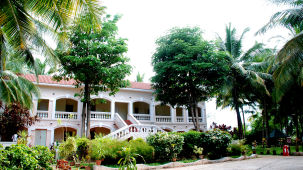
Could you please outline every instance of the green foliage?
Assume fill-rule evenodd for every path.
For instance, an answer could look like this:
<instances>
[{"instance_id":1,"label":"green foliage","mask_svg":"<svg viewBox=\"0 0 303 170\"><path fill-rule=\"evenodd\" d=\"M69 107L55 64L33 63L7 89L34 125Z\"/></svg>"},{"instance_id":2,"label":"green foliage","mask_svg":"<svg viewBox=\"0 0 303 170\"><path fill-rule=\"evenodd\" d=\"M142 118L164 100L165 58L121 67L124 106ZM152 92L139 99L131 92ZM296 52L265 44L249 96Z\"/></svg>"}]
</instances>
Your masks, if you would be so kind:
<instances>
[{"instance_id":1,"label":"green foliage","mask_svg":"<svg viewBox=\"0 0 303 170\"><path fill-rule=\"evenodd\" d=\"M196 104L200 101L206 100L212 97L216 94L222 85L225 75L228 70L227 59L223 52L217 52L213 43L207 41L202 38L200 29L196 27L194 28L174 28L166 35L158 39L156 43L157 47L156 52L154 53L152 62L156 75L152 79L152 85L155 90L156 98L158 100L165 104L168 103L173 106L186 106L190 110L189 108L196 108ZM193 121L196 128L198 128L197 123Z\"/></svg>"},{"instance_id":2,"label":"green foliage","mask_svg":"<svg viewBox=\"0 0 303 170\"><path fill-rule=\"evenodd\" d=\"M119 166L120 164L119 170L125 170L123 169L132 170L137 170L136 164L136 160L135 156L139 154L132 153L131 148L125 147L123 147L122 150L123 157L118 161Z\"/></svg>"},{"instance_id":3,"label":"green foliage","mask_svg":"<svg viewBox=\"0 0 303 170\"><path fill-rule=\"evenodd\" d=\"M162 160L170 160L173 158L177 158L177 155L182 151L182 147L184 143L184 137L176 134L164 133L155 133L157 134L152 134L146 138L148 144L154 147L155 151L156 157Z\"/></svg>"},{"instance_id":4,"label":"green foliage","mask_svg":"<svg viewBox=\"0 0 303 170\"><path fill-rule=\"evenodd\" d=\"M183 148L180 154L181 156L186 157L191 157L189 156L194 155L194 146L202 147L201 138L201 134L204 132L191 131L187 132L186 132L179 134L184 137L184 144L182 148Z\"/></svg>"},{"instance_id":5,"label":"green foliage","mask_svg":"<svg viewBox=\"0 0 303 170\"><path fill-rule=\"evenodd\" d=\"M77 149L77 145L76 140L74 137L68 137L67 140L59 145L59 156L62 158L69 160L73 160L73 158L75 155Z\"/></svg>"},{"instance_id":6,"label":"green foliage","mask_svg":"<svg viewBox=\"0 0 303 170\"><path fill-rule=\"evenodd\" d=\"M116 93L121 87L125 87L129 84L124 78L131 72L131 66L126 63L130 60L122 54L128 51L125 39L119 38L116 37L118 28L116 24L120 17L116 16L112 19L109 15L103 18L102 27L102 31L90 32L82 32L78 25L74 26L69 37L71 44L67 51L58 51L58 55L63 67L61 70L61 74L54 76L58 79L72 79L76 80L76 86L78 87L84 83L89 86L89 93L96 94L100 91L111 91L110 95Z\"/></svg>"},{"instance_id":7,"label":"green foliage","mask_svg":"<svg viewBox=\"0 0 303 170\"><path fill-rule=\"evenodd\" d=\"M84 137L80 138L77 138L76 141L76 153L77 155L80 160L85 159L87 159L88 154L89 156L90 148L90 140Z\"/></svg>"},{"instance_id":8,"label":"green foliage","mask_svg":"<svg viewBox=\"0 0 303 170\"><path fill-rule=\"evenodd\" d=\"M215 159L220 158L225 155L227 151L227 147L228 147L231 141L231 137L229 133L218 129L214 129L205 133L205 137L203 138L203 142L206 147L202 147L206 150L207 150L208 156L210 159Z\"/></svg>"},{"instance_id":9,"label":"green foliage","mask_svg":"<svg viewBox=\"0 0 303 170\"><path fill-rule=\"evenodd\" d=\"M32 149L37 151L37 158L39 166L46 169L51 169L49 170L53 169L50 167L51 164L54 160L54 154L50 151L48 147L44 146L36 145L38 146L33 147Z\"/></svg>"},{"instance_id":10,"label":"green foliage","mask_svg":"<svg viewBox=\"0 0 303 170\"><path fill-rule=\"evenodd\" d=\"M22 144L17 144L19 145L12 145L3 149L0 146L0 168L3 169L10 169L14 170L21 169L53 169L49 166L53 160L53 156L47 147L43 146L39 146L31 148L27 146Z\"/></svg>"},{"instance_id":11,"label":"green foliage","mask_svg":"<svg viewBox=\"0 0 303 170\"><path fill-rule=\"evenodd\" d=\"M131 148L131 151L134 153L139 154L134 156L136 158L137 162L141 162L143 163L148 162L152 162L154 159L154 148L147 143L141 138L137 138L137 139L129 141L129 148ZM138 156L139 155L141 156Z\"/></svg>"},{"instance_id":12,"label":"green foliage","mask_svg":"<svg viewBox=\"0 0 303 170\"><path fill-rule=\"evenodd\" d=\"M246 148L244 144L245 142L245 140L233 140L230 145L229 145L227 149L228 149L229 155L233 156L237 156L243 154L241 153L246 151Z\"/></svg>"},{"instance_id":13,"label":"green foliage","mask_svg":"<svg viewBox=\"0 0 303 170\"><path fill-rule=\"evenodd\" d=\"M101 140L102 142L101 138L97 137L97 138L91 141L91 158L95 160L101 160L105 158L105 155L108 155L104 152L106 151L103 146Z\"/></svg>"},{"instance_id":14,"label":"green foliage","mask_svg":"<svg viewBox=\"0 0 303 170\"><path fill-rule=\"evenodd\" d=\"M194 148L193 152L198 155L202 155L203 151L203 148L201 147L194 146Z\"/></svg>"},{"instance_id":15,"label":"green foliage","mask_svg":"<svg viewBox=\"0 0 303 170\"><path fill-rule=\"evenodd\" d=\"M23 130L21 131L20 131L17 133L19 137L17 141L18 144L22 144L27 145L27 140L28 136L27 131Z\"/></svg>"}]
</instances>

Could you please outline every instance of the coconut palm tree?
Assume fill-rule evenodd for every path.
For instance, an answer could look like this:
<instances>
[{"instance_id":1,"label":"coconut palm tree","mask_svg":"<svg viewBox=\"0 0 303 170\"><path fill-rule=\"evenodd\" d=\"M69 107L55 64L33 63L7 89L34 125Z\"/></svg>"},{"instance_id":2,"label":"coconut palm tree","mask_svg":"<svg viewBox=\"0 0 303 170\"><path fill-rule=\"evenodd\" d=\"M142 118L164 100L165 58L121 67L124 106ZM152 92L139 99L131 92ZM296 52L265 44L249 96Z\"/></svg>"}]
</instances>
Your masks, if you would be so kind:
<instances>
[{"instance_id":1,"label":"coconut palm tree","mask_svg":"<svg viewBox=\"0 0 303 170\"><path fill-rule=\"evenodd\" d=\"M240 112L240 108L247 103L244 99L248 98L247 91L254 91L251 89L261 89L265 92L267 92L266 87L262 78L255 72L244 68L245 61L250 61L251 57L255 57L259 54L264 51L263 44L257 43L251 48L245 52L242 51L242 46L243 38L248 29L245 29L239 38L237 38L236 33L236 29L231 27L230 23L226 28L226 36L224 40L219 36L219 42L221 50L225 51L229 58L231 71L226 77L225 83L217 99L217 105L223 108L229 106L236 110L239 134L239 138L243 138L243 130Z\"/></svg>"},{"instance_id":2,"label":"coconut palm tree","mask_svg":"<svg viewBox=\"0 0 303 170\"><path fill-rule=\"evenodd\" d=\"M100 16L104 8L99 5L99 0L88 0L84 1L80 0L63 0L59 1L53 0L1 0L0 4L0 78L1 100L9 104L11 102L19 102L29 107L32 100L31 99L32 96L29 89L34 89L33 84L26 82L24 78L16 76L13 71L6 69L6 62L8 58L7 48L14 52L14 55L18 58L33 66L34 66L34 61L33 52L38 52L45 56L47 61L56 63L58 61L52 48L49 47L47 41L43 38L45 33L49 36L58 41L66 39L65 38L67 27L72 23L79 22L79 16L81 16L82 12L88 13L89 20L82 21L80 25L84 28L88 25L92 26L95 29L100 29Z\"/></svg>"}]
</instances>

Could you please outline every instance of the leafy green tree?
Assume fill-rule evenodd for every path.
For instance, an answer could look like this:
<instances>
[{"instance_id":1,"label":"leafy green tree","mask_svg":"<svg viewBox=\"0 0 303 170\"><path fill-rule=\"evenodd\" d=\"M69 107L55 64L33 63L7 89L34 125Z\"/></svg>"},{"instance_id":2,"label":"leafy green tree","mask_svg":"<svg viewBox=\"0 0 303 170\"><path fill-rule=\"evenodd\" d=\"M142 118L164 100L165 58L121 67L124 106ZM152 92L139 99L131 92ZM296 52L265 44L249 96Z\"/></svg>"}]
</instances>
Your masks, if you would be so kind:
<instances>
[{"instance_id":1,"label":"leafy green tree","mask_svg":"<svg viewBox=\"0 0 303 170\"><path fill-rule=\"evenodd\" d=\"M222 86L225 75L228 71L228 67L225 53L217 52L213 44L203 39L199 28L195 27L196 28L172 28L168 34L160 38L156 42L158 46L154 54L152 63L156 74L152 79L152 85L155 90L156 98L164 104L169 104L173 106L184 106L189 110L189 114L192 115L194 127L198 132L200 129L198 118L197 103L209 99L217 93L220 86Z\"/></svg>"},{"instance_id":2,"label":"leafy green tree","mask_svg":"<svg viewBox=\"0 0 303 170\"><path fill-rule=\"evenodd\" d=\"M219 42L221 50L226 52L226 56L228 57L230 71L226 76L224 84L222 87L220 92L217 97L217 106L221 106L223 108L228 106L234 108L236 111L238 126L239 138L243 138L243 129L241 117L240 110L246 104L245 99L249 98L252 91L256 90L261 91L268 94L264 81L257 73L251 70L245 68L245 62L251 60L251 58L256 58L256 56L263 52L263 45L259 43L255 43L255 45L245 52L242 51L242 46L243 38L248 29L245 29L239 38L237 37L235 28L232 28L230 23L226 28L226 36L224 40L219 36Z\"/></svg>"},{"instance_id":3,"label":"leafy green tree","mask_svg":"<svg viewBox=\"0 0 303 170\"><path fill-rule=\"evenodd\" d=\"M79 88L84 84L84 88L79 95L82 97L83 104L82 121L82 135L84 135L85 117L87 121L86 136L89 137L90 133L90 112L91 102L90 95L100 92L110 91L110 95L115 94L119 89L128 85L128 81L124 80L126 76L130 74L131 66L127 64L129 59L122 55L127 51L126 39L118 38L116 37L118 28L116 24L119 18L117 15L112 20L110 16L105 16L102 21L102 31L95 31L91 30L87 32L78 25L75 25L71 31L70 38L70 46L67 51L62 52L58 55L62 64L61 73L55 77L59 80L62 79L74 79L76 82L75 87ZM85 114L85 107L88 113ZM86 17L82 18L86 20Z\"/></svg>"}]
</instances>

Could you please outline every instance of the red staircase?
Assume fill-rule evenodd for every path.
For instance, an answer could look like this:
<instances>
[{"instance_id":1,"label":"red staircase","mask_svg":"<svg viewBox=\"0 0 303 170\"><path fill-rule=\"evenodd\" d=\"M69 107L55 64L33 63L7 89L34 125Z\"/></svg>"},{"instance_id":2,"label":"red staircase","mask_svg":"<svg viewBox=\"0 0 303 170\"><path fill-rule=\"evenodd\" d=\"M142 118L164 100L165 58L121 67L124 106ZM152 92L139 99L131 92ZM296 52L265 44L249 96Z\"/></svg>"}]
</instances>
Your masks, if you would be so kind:
<instances>
[{"instance_id":1,"label":"red staircase","mask_svg":"<svg viewBox=\"0 0 303 170\"><path fill-rule=\"evenodd\" d=\"M128 125L134 124L129 120L125 120L125 123Z\"/></svg>"}]
</instances>

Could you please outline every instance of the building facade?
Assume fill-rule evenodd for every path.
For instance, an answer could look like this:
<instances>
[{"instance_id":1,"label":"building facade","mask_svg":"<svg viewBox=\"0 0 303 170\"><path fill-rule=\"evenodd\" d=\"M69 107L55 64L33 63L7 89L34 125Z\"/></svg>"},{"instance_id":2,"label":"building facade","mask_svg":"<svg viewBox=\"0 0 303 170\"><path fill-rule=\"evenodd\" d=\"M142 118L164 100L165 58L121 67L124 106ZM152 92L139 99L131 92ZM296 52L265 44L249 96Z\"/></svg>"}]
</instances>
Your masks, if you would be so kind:
<instances>
[{"instance_id":1,"label":"building facade","mask_svg":"<svg viewBox=\"0 0 303 170\"><path fill-rule=\"evenodd\" d=\"M153 133L159 131L167 131L182 132L191 130L194 128L191 117L185 108L176 108L166 105L160 105L160 102L156 101L149 83L144 83L132 82L130 88L123 88L113 96L110 96L108 92L102 92L97 95L91 96L93 103L91 109L91 124L90 131L93 138L98 134L108 135L115 138L126 139L132 137L146 137L149 133ZM59 142L63 140L68 136L76 135L80 136L81 128L81 117L83 104L78 97L73 96L81 91L73 86L74 80L57 82L52 80L52 76L39 76L39 81L38 85L41 93L39 99L35 98L33 102L34 104L32 114L38 116L39 121L28 128L28 133L30 137L30 145L42 145L49 146L55 142ZM198 102L199 121L201 129L205 131L207 127L205 102ZM24 77L37 84L35 75L24 75Z\"/></svg>"}]
</instances>

